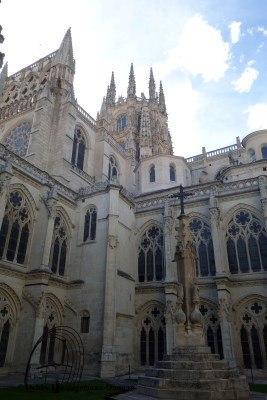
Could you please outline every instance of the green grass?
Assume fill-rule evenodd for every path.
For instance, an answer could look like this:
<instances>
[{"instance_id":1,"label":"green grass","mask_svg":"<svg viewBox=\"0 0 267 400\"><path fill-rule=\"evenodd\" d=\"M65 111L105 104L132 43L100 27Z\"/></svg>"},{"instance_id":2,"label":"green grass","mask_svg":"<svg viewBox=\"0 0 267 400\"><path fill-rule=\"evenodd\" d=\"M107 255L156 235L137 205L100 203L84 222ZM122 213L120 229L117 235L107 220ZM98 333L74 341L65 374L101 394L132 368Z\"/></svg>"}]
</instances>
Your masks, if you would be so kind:
<instances>
[{"instance_id":1,"label":"green grass","mask_svg":"<svg viewBox=\"0 0 267 400\"><path fill-rule=\"evenodd\" d=\"M258 392L267 393L267 384L249 384L250 390L251 391Z\"/></svg>"},{"instance_id":2,"label":"green grass","mask_svg":"<svg viewBox=\"0 0 267 400\"><path fill-rule=\"evenodd\" d=\"M100 380L93 380L91 381L81 382L80 386L79 391L75 391L73 385L65 385L61 387L59 393L55 393L53 385L48 385L44 388L38 390L33 386L27 391L24 386L18 387L0 388L0 398L7 400L36 400L34 399L43 400L49 400L53 399L64 400L82 399L95 400L101 400L105 399L105 396L121 392L118 387L111 387L111 384L106 383Z\"/></svg>"}]
</instances>

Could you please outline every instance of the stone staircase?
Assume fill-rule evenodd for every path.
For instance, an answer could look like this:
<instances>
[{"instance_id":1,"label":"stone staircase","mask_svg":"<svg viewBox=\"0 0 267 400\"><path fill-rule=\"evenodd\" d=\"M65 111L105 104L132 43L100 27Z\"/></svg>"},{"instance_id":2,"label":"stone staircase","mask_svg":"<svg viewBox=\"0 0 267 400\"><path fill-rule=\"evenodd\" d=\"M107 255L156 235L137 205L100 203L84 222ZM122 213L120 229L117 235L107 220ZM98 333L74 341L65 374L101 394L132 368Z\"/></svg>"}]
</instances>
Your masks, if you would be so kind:
<instances>
[{"instance_id":1,"label":"stone staircase","mask_svg":"<svg viewBox=\"0 0 267 400\"><path fill-rule=\"evenodd\" d=\"M200 346L182 346L174 350L173 355L165 355L163 361L158 362L156 368L147 370L145 376L139 378L138 383L138 393L149 396L166 400L176 399L183 400L249 400L249 388L245 376L238 375L238 372L230 369L228 362L219 359L219 355L211 354L210 347Z\"/></svg>"}]
</instances>

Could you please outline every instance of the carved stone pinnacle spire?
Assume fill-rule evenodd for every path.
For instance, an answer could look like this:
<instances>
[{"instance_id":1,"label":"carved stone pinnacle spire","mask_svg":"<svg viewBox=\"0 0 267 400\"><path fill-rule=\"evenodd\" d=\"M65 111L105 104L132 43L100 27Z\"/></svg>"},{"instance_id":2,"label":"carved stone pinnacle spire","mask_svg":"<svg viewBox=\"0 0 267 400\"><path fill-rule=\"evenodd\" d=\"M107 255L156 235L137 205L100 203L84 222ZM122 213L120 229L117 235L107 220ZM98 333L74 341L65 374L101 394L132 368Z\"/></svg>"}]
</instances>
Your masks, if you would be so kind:
<instances>
[{"instance_id":1,"label":"carved stone pinnacle spire","mask_svg":"<svg viewBox=\"0 0 267 400\"><path fill-rule=\"evenodd\" d=\"M131 64L129 78L129 82L128 86L127 95L129 97L135 97L136 95L136 86L134 73L133 64L132 62Z\"/></svg>"}]
</instances>

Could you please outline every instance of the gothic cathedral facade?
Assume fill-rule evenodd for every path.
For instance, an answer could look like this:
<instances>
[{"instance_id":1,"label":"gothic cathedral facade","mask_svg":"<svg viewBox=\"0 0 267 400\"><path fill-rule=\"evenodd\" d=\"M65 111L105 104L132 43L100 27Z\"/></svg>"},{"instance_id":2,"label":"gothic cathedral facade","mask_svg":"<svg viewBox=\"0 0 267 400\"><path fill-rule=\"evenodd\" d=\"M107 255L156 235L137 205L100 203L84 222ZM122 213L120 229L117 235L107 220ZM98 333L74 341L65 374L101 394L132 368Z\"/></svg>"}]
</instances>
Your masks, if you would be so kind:
<instances>
[{"instance_id":1,"label":"gothic cathedral facade","mask_svg":"<svg viewBox=\"0 0 267 400\"><path fill-rule=\"evenodd\" d=\"M0 75L0 291L0 374L23 371L32 347L45 330L62 325L71 326L79 332L85 348L85 371L92 375L108 377L126 373L128 369L141 370L153 365L173 350L175 331L177 266L174 261L177 221L181 204L175 195L182 184L186 195L185 206L192 238L197 252L196 269L205 339L210 348L243 372L252 369L260 375L267 371L267 130L256 131L226 147L186 158L173 154L162 83L157 93L152 68L150 72L148 96L137 97L133 64L130 69L127 96L117 98L114 73L96 120L80 107L74 96L73 83L75 68L70 30L68 30L58 50L9 77L6 64ZM47 342L41 349L40 364L53 349Z\"/></svg>"}]
</instances>

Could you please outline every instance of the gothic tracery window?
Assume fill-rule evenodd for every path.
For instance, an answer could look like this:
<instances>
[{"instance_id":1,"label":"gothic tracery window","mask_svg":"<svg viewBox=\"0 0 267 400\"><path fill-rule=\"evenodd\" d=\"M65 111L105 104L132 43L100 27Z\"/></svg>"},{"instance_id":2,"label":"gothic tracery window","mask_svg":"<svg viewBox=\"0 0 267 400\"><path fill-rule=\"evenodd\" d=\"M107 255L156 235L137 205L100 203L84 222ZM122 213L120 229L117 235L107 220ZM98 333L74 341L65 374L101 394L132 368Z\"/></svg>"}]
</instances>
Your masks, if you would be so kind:
<instances>
[{"instance_id":1,"label":"gothic tracery window","mask_svg":"<svg viewBox=\"0 0 267 400\"><path fill-rule=\"evenodd\" d=\"M16 154L24 158L27 154L30 136L31 128L31 124L27 123L23 123L15 128L8 136L5 143L4 143L7 148L12 151Z\"/></svg>"},{"instance_id":2,"label":"gothic tracery window","mask_svg":"<svg viewBox=\"0 0 267 400\"><path fill-rule=\"evenodd\" d=\"M189 225L194 243L196 247L197 252L196 269L197 276L214 276L216 272L215 265L214 251L213 244L210 227L202 220L198 218L193 218L189 223Z\"/></svg>"},{"instance_id":3,"label":"gothic tracery window","mask_svg":"<svg viewBox=\"0 0 267 400\"><path fill-rule=\"evenodd\" d=\"M85 140L83 135L80 129L79 128L75 130L73 141L72 153L71 164L75 166L81 170L83 170L84 161L85 153Z\"/></svg>"},{"instance_id":4,"label":"gothic tracery window","mask_svg":"<svg viewBox=\"0 0 267 400\"><path fill-rule=\"evenodd\" d=\"M267 233L259 219L249 211L244 210L236 213L229 223L226 235L228 259L230 272L234 274L240 273L255 272L267 270Z\"/></svg>"},{"instance_id":5,"label":"gothic tracery window","mask_svg":"<svg viewBox=\"0 0 267 400\"><path fill-rule=\"evenodd\" d=\"M138 268L139 282L159 281L163 279L164 251L163 253L163 236L161 228L153 226L148 228L142 237L139 247Z\"/></svg>"},{"instance_id":6,"label":"gothic tracery window","mask_svg":"<svg viewBox=\"0 0 267 400\"><path fill-rule=\"evenodd\" d=\"M108 179L117 181L116 180L118 176L118 169L116 159L112 156L110 156L109 161Z\"/></svg>"},{"instance_id":7,"label":"gothic tracery window","mask_svg":"<svg viewBox=\"0 0 267 400\"><path fill-rule=\"evenodd\" d=\"M84 235L83 240L84 242L88 240L95 240L96 234L96 229L97 213L96 208L95 206L91 206L87 211L85 215L84 224Z\"/></svg>"},{"instance_id":8,"label":"gothic tracery window","mask_svg":"<svg viewBox=\"0 0 267 400\"><path fill-rule=\"evenodd\" d=\"M160 308L156 306L152 306L147 310L142 319L141 327L139 335L140 362L141 366L153 366L158 361L163 360L163 356L165 352L166 343L165 332L165 321L163 312Z\"/></svg>"},{"instance_id":9,"label":"gothic tracery window","mask_svg":"<svg viewBox=\"0 0 267 400\"><path fill-rule=\"evenodd\" d=\"M0 234L0 257L4 259L22 264L25 262L32 221L29 209L29 206L25 197L18 189L10 193L6 206L5 213L2 223Z\"/></svg>"},{"instance_id":10,"label":"gothic tracery window","mask_svg":"<svg viewBox=\"0 0 267 400\"><path fill-rule=\"evenodd\" d=\"M201 303L200 307L200 311L202 315L204 323L204 332L207 345L211 348L211 352L215 354L219 354L221 359L225 358L224 357L222 340L222 336L221 329L219 321L217 314L217 310L213 307L203 303Z\"/></svg>"},{"instance_id":11,"label":"gothic tracery window","mask_svg":"<svg viewBox=\"0 0 267 400\"><path fill-rule=\"evenodd\" d=\"M9 302L6 296L3 292L0 291L0 368L4 367L7 358L7 354L10 338L12 322L14 322L14 314Z\"/></svg>"},{"instance_id":12,"label":"gothic tracery window","mask_svg":"<svg viewBox=\"0 0 267 400\"><path fill-rule=\"evenodd\" d=\"M267 305L260 301L254 301L250 303L245 307L240 315L240 342L242 351L243 365L244 369L264 369L267 365L266 353L267 347Z\"/></svg>"},{"instance_id":13,"label":"gothic tracery window","mask_svg":"<svg viewBox=\"0 0 267 400\"><path fill-rule=\"evenodd\" d=\"M68 236L65 222L64 221L61 216L56 216L54 224L54 228L53 237L50 256L50 267L52 272L61 276L63 276L65 272L65 268L67 259L68 241Z\"/></svg>"}]
</instances>

